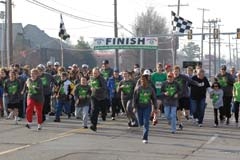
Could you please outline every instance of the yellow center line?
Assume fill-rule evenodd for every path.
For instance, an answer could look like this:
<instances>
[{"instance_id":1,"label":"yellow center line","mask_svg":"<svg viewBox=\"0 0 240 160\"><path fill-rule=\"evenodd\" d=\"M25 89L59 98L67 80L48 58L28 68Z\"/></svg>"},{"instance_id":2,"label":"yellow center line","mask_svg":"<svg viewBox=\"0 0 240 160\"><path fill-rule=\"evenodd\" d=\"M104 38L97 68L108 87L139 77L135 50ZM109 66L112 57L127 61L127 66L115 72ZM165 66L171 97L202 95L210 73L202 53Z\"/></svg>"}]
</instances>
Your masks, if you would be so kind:
<instances>
[{"instance_id":1,"label":"yellow center line","mask_svg":"<svg viewBox=\"0 0 240 160\"><path fill-rule=\"evenodd\" d=\"M1 152L0 151L0 156L6 154L20 150L30 147L32 145L25 145L23 146L11 149Z\"/></svg>"},{"instance_id":2,"label":"yellow center line","mask_svg":"<svg viewBox=\"0 0 240 160\"><path fill-rule=\"evenodd\" d=\"M38 144L42 144L48 142L49 142L62 138L70 136L76 134L76 132L78 132L85 131L81 128L77 129L75 129L65 132L58 134L58 136L48 139L41 141L36 142L31 144L25 145L11 149L4 151L0 152L0 156L3 155L18 151L23 149L28 148L34 145Z\"/></svg>"}]
</instances>

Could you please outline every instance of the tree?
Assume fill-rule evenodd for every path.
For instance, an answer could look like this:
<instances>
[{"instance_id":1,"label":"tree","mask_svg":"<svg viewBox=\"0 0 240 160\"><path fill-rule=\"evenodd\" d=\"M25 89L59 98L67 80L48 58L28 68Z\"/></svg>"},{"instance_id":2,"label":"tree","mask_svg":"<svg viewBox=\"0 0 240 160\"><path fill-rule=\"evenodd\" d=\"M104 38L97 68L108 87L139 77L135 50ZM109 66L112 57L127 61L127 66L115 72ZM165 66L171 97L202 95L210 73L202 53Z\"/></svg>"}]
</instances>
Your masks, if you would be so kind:
<instances>
[{"instance_id":1,"label":"tree","mask_svg":"<svg viewBox=\"0 0 240 160\"><path fill-rule=\"evenodd\" d=\"M199 61L200 53L200 49L199 45L194 43L195 42L190 42L186 45L184 45L184 47L180 52L180 54L184 55L185 57L186 55L186 60L188 61L192 61L198 59Z\"/></svg>"},{"instance_id":2,"label":"tree","mask_svg":"<svg viewBox=\"0 0 240 160\"><path fill-rule=\"evenodd\" d=\"M154 9L154 7L148 7L146 11L147 12L143 12L136 17L133 26L133 33L137 36L148 36L153 35L157 36L160 34L166 34L168 33L168 29L166 23L166 18L160 16ZM149 68L155 68L155 64L156 58L155 53L157 52L154 50L144 50L144 67ZM172 57L171 50L167 51L161 50L159 53L159 61L168 63L172 60L171 55ZM159 42L161 43L161 47L160 45L159 48L164 49L171 48L168 46L171 46L171 41L167 39L169 38L167 37L159 37ZM137 56L135 60L139 62L139 56ZM139 50L135 50L135 52L139 52Z\"/></svg>"},{"instance_id":3,"label":"tree","mask_svg":"<svg viewBox=\"0 0 240 160\"><path fill-rule=\"evenodd\" d=\"M77 45L74 47L81 49L90 49L90 47L89 43L84 40L84 37L81 36L79 40L77 40Z\"/></svg>"},{"instance_id":4,"label":"tree","mask_svg":"<svg viewBox=\"0 0 240 160\"><path fill-rule=\"evenodd\" d=\"M136 17L135 22L133 29L133 32L138 36L145 36L153 34L159 34L168 33L168 29L166 26L166 18L161 17L154 9L154 7L148 7L146 12L145 13L143 12L139 15Z\"/></svg>"},{"instance_id":5,"label":"tree","mask_svg":"<svg viewBox=\"0 0 240 160\"><path fill-rule=\"evenodd\" d=\"M77 45L74 46L78 49L79 49L78 54L78 56L82 59L80 60L76 60L76 59L74 60L78 62L74 62L77 64L78 63L83 64L87 64L92 67L96 66L97 64L96 60L93 54L93 51L90 46L89 43L84 40L84 37L81 36L79 40L77 40Z\"/></svg>"}]
</instances>

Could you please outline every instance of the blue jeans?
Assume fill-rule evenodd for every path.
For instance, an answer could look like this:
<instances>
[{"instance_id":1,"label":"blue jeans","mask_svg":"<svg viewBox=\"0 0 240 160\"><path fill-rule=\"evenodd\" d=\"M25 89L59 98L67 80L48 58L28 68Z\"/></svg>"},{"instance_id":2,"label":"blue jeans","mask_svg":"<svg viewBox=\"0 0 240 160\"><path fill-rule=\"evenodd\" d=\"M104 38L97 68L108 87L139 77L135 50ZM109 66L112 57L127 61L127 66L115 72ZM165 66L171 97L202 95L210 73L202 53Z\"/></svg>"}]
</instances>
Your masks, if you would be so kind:
<instances>
[{"instance_id":1,"label":"blue jeans","mask_svg":"<svg viewBox=\"0 0 240 160\"><path fill-rule=\"evenodd\" d=\"M176 113L177 107L175 106L164 106L164 110L165 116L167 119L171 124L171 128L172 132L176 132Z\"/></svg>"},{"instance_id":2,"label":"blue jeans","mask_svg":"<svg viewBox=\"0 0 240 160\"><path fill-rule=\"evenodd\" d=\"M143 140L148 140L149 124L150 117L151 113L151 106L147 106L149 107L138 107L137 109L137 113L140 127L141 126L143 126Z\"/></svg>"},{"instance_id":3,"label":"blue jeans","mask_svg":"<svg viewBox=\"0 0 240 160\"><path fill-rule=\"evenodd\" d=\"M203 119L204 117L206 104L205 103L205 98L204 98L200 100L195 100L191 99L191 101L192 111L194 119L198 118L196 119L198 119L198 123L201 124L203 123Z\"/></svg>"},{"instance_id":4,"label":"blue jeans","mask_svg":"<svg viewBox=\"0 0 240 160\"><path fill-rule=\"evenodd\" d=\"M64 106L64 108L66 113L69 114L70 114L70 101L67 101L57 100L56 109L56 119L59 119L62 112Z\"/></svg>"}]
</instances>

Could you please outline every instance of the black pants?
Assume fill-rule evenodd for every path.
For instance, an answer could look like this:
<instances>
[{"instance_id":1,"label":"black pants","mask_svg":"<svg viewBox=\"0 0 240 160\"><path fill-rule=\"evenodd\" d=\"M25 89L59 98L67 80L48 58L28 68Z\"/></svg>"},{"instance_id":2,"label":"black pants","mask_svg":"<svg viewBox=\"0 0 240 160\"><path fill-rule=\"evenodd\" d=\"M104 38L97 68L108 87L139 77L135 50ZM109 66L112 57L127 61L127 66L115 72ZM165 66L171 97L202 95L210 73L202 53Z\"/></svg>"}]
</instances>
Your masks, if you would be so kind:
<instances>
[{"instance_id":1,"label":"black pants","mask_svg":"<svg viewBox=\"0 0 240 160\"><path fill-rule=\"evenodd\" d=\"M120 111L122 108L121 99L117 97L113 97L115 98L112 98L111 102L112 101L111 105L112 103L111 107L112 105L112 117L115 117L115 114L120 112Z\"/></svg>"},{"instance_id":2,"label":"black pants","mask_svg":"<svg viewBox=\"0 0 240 160\"><path fill-rule=\"evenodd\" d=\"M51 94L49 95L44 95L44 101L42 113L43 119L41 120L45 121L46 119L45 114L48 114L51 110L51 102L50 104L51 100Z\"/></svg>"},{"instance_id":3,"label":"black pants","mask_svg":"<svg viewBox=\"0 0 240 160\"><path fill-rule=\"evenodd\" d=\"M219 124L218 117L218 110L220 114L219 115L220 121L224 120L223 119L223 107L221 107L218 109L214 108L214 122L217 126Z\"/></svg>"},{"instance_id":4,"label":"black pants","mask_svg":"<svg viewBox=\"0 0 240 160\"><path fill-rule=\"evenodd\" d=\"M234 110L235 122L238 123L239 115L239 108L240 102L235 101L234 104Z\"/></svg>"},{"instance_id":5,"label":"black pants","mask_svg":"<svg viewBox=\"0 0 240 160\"><path fill-rule=\"evenodd\" d=\"M231 119L231 108L232 96L224 96L223 99L223 116L224 116L229 119L230 117Z\"/></svg>"},{"instance_id":6,"label":"black pants","mask_svg":"<svg viewBox=\"0 0 240 160\"><path fill-rule=\"evenodd\" d=\"M91 121L92 125L96 127L97 125L99 113L101 110L102 118L104 121L106 118L106 102L105 98L104 100L97 100L97 99L93 97L92 99L91 97Z\"/></svg>"},{"instance_id":7,"label":"black pants","mask_svg":"<svg viewBox=\"0 0 240 160\"><path fill-rule=\"evenodd\" d=\"M24 101L22 100L20 100L19 107L19 112L18 116L21 118L24 118L24 109L23 107L24 103L23 105Z\"/></svg>"}]
</instances>

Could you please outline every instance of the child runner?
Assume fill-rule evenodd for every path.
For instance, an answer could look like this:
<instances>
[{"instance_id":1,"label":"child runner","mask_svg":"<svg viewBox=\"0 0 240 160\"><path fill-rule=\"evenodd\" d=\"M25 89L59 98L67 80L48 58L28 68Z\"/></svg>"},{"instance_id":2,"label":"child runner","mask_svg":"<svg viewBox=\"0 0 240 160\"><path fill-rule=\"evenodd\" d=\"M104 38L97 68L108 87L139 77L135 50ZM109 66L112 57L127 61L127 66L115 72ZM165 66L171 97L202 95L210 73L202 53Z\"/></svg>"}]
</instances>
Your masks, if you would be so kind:
<instances>
[{"instance_id":1,"label":"child runner","mask_svg":"<svg viewBox=\"0 0 240 160\"><path fill-rule=\"evenodd\" d=\"M218 127L219 123L218 122L218 109L220 113L220 117L221 115L222 117L223 101L223 91L220 87L220 84L218 82L214 82L212 85L212 89L213 89L210 93L210 97L212 100L212 102L214 110L214 127ZM219 118L222 119L221 117Z\"/></svg>"},{"instance_id":2,"label":"child runner","mask_svg":"<svg viewBox=\"0 0 240 160\"><path fill-rule=\"evenodd\" d=\"M75 115L76 117L80 117L81 112L82 113L83 127L83 128L87 129L88 128L87 124L88 120L88 115L90 103L91 90L90 86L87 83L87 78L85 77L81 77L80 82L80 84L76 85L74 89L75 108Z\"/></svg>"}]
</instances>

